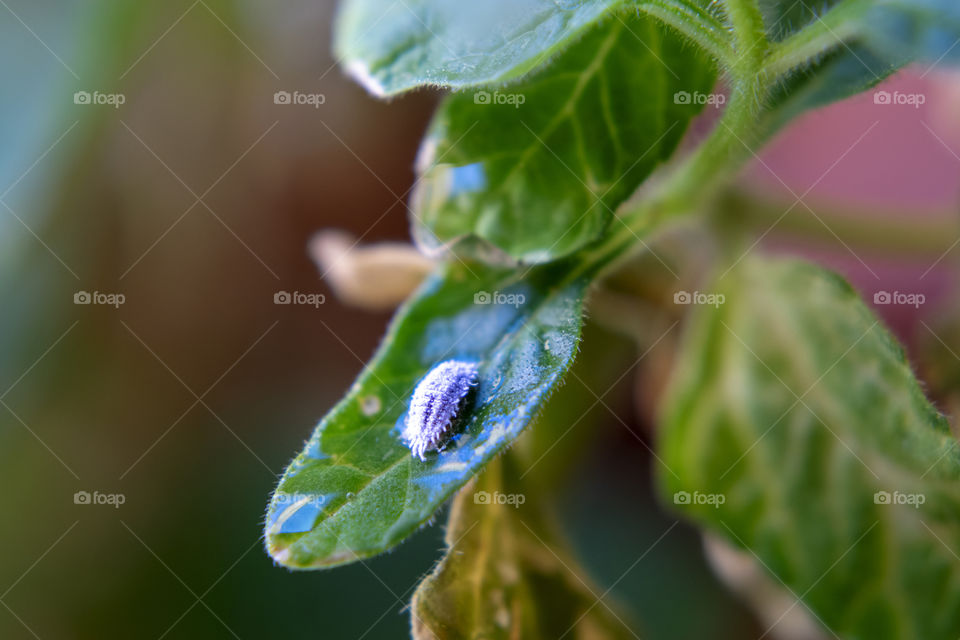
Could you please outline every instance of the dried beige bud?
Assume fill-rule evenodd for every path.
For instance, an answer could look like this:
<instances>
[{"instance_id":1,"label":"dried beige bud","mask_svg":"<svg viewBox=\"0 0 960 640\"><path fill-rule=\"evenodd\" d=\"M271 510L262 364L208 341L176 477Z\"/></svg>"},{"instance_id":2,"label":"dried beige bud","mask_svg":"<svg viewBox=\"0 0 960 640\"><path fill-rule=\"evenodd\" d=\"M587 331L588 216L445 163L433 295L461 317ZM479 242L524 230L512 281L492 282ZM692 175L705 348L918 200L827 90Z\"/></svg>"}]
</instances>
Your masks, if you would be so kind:
<instances>
[{"instance_id":1,"label":"dried beige bud","mask_svg":"<svg viewBox=\"0 0 960 640\"><path fill-rule=\"evenodd\" d=\"M310 254L317 265L323 279L330 284L338 298L349 305L372 310L392 309L409 296L433 267L433 262L421 254L411 245L400 243L383 243L361 246L351 234L336 229L317 233L311 240L309 247Z\"/></svg>"}]
</instances>

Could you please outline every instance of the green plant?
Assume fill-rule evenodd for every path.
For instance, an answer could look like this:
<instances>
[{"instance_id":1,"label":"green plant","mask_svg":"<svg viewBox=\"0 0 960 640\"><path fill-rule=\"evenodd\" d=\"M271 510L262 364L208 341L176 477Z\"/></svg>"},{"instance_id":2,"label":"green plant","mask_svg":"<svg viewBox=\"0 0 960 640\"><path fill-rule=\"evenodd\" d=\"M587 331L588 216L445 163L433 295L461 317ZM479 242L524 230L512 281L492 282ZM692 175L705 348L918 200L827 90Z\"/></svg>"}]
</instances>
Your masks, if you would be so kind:
<instances>
[{"instance_id":1,"label":"green plant","mask_svg":"<svg viewBox=\"0 0 960 640\"><path fill-rule=\"evenodd\" d=\"M576 579L571 557L536 557L531 540L560 538L548 512L537 503L522 522L508 504L478 505L475 491L536 495L577 455L563 441L582 405L550 414L565 398L552 397L578 352L586 298L611 277L641 269L637 259L661 232L695 216L709 229L717 252L732 254L753 231L729 207L751 208L729 188L731 178L779 128L804 111L864 91L912 60L946 63L960 59L960 8L950 0L827 0L814 8L784 0L587 0L579 1L346 0L337 25L337 51L346 68L374 94L387 97L426 85L450 88L424 141L411 208L414 236L423 252L442 258L434 272L398 313L380 349L344 399L324 419L282 478L267 515L267 548L276 561L292 568L329 567L382 553L412 534L460 489L450 516L448 554L412 600L416 637L554 637L579 624L609 638L628 632L615 611L590 606L590 588ZM845 282L811 264L750 256L714 282L709 302L692 309L662 408L658 478L664 496L704 528L751 552L833 632L848 638L955 638L960 632L960 537L960 459L945 420L925 398L899 346ZM398 436L414 387L440 360L467 359L480 367L476 396L460 416L460 434L443 452L416 459ZM709 134L691 151L676 150L693 117L724 104ZM659 320L653 313L617 320L641 337ZM883 492L923 496L922 504L886 504ZM547 616L542 607L561 600L571 607ZM545 405L548 412L528 434L523 431ZM596 293L596 320L603 322L602 293Z\"/></svg>"}]
</instances>

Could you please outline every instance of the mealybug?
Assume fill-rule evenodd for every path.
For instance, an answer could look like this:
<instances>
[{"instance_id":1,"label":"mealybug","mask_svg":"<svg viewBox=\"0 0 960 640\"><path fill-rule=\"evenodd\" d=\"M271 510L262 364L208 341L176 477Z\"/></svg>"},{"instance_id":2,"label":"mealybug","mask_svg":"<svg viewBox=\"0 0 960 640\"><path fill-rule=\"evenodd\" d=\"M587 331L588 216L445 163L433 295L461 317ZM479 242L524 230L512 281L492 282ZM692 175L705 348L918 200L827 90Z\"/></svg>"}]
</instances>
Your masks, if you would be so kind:
<instances>
[{"instance_id":1,"label":"mealybug","mask_svg":"<svg viewBox=\"0 0 960 640\"><path fill-rule=\"evenodd\" d=\"M448 435L454 420L461 409L467 395L472 387L477 383L478 369L476 364L462 361L450 360L439 364L429 371L417 385L411 398L409 411L402 434L403 439L414 455L425 461L425 451L438 449Z\"/></svg>"}]
</instances>

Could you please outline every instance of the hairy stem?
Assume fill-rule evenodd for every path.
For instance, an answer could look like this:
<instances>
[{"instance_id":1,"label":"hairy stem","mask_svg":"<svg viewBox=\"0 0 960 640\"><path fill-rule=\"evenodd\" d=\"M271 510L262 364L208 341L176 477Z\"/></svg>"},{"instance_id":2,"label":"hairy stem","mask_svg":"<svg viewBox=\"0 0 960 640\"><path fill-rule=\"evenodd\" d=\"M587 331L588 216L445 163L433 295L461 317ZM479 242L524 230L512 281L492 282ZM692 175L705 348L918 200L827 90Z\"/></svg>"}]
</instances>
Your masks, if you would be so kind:
<instances>
[{"instance_id":1,"label":"hairy stem","mask_svg":"<svg viewBox=\"0 0 960 640\"><path fill-rule=\"evenodd\" d=\"M644 0L636 6L641 10L658 19L698 44L722 66L730 66L735 57L729 33L722 21L717 15L700 7L694 3L668 2L661 0Z\"/></svg>"},{"instance_id":2,"label":"hairy stem","mask_svg":"<svg viewBox=\"0 0 960 640\"><path fill-rule=\"evenodd\" d=\"M731 74L738 80L743 80L752 75L759 73L768 50L769 46L762 15L757 4L756 0L725 0L724 5L733 27L735 38L736 58L731 66Z\"/></svg>"},{"instance_id":3,"label":"hairy stem","mask_svg":"<svg viewBox=\"0 0 960 640\"><path fill-rule=\"evenodd\" d=\"M764 63L764 72L771 83L793 71L806 65L858 35L862 25L861 16L870 6L869 0L846 0L781 42L771 47Z\"/></svg>"}]
</instances>

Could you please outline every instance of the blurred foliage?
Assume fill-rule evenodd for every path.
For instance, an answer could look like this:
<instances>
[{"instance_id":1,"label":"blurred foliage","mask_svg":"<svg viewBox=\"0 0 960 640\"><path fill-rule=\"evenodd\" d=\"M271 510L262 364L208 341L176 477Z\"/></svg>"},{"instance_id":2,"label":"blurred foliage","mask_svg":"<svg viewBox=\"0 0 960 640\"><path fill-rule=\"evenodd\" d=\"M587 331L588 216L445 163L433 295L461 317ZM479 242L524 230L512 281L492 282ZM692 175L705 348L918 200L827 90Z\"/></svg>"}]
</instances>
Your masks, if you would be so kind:
<instances>
[{"instance_id":1,"label":"blurred foliage","mask_svg":"<svg viewBox=\"0 0 960 640\"><path fill-rule=\"evenodd\" d=\"M853 288L836 275L804 262L750 257L710 289L726 299L716 306L702 305L693 315L676 367L678 373L665 400L661 448L666 464L659 476L665 501L671 499L699 523L747 549L793 593L803 594L803 601L824 625L848 638L950 638L960 633L960 592L949 578L960 569L954 549L960 541L959 510L955 479L960 471L960 456L946 419L927 401L902 350Z\"/></svg>"},{"instance_id":2,"label":"blurred foliage","mask_svg":"<svg viewBox=\"0 0 960 640\"><path fill-rule=\"evenodd\" d=\"M410 628L405 607L416 584L442 551L441 529L429 527L391 554L330 573L293 574L274 566L261 550L262 509L279 473L307 429L348 385L374 347L388 316L345 309L328 295L306 253L307 239L319 227L340 225L372 239L408 237L403 206L396 202L412 182L413 156L435 98L425 93L384 106L371 101L333 69L324 38L333 6L303 2L269 9L228 2L11 2L7 3L36 36L1 6L0 46L7 60L2 79L12 90L0 94L0 173L5 201L25 223L0 209L0 290L5 310L0 319L0 423L0 507L8 516L0 546L0 638L92 638L133 637L210 638L249 637L314 637L317 618L331 637L397 638ZM273 105L275 90L321 90L328 98L322 112ZM273 293L280 289L326 292L329 302L321 309L274 306ZM73 305L76 291L123 292L127 301L121 308ZM73 104L78 90L125 93L121 108ZM73 504L79 491L124 494L122 507ZM202 205L184 211L232 166L205 199L222 223Z\"/></svg>"},{"instance_id":3,"label":"blurred foliage","mask_svg":"<svg viewBox=\"0 0 960 640\"><path fill-rule=\"evenodd\" d=\"M272 296L279 290L327 293L306 253L307 239L320 226L347 227L366 240L408 237L403 200L413 180L414 153L437 97L427 91L381 106L342 77L327 49L333 3L294 2L268 7L228 0L193 2L7 0L0 8L0 50L5 60L0 108L0 207L0 439L0 506L8 523L0 532L0 638L257 637L315 638L318 619L329 637L397 638L409 631L407 601L421 578L443 553L440 527L427 527L390 554L329 573L291 573L273 565L261 550L262 506L306 430L336 401L371 354L388 317L345 309L329 296L324 308L276 307ZM640 383L629 374L617 381L578 368L562 392L593 404L587 424L611 436L565 438L543 463L563 533L593 579L643 622L644 638L756 638L758 628L706 569L697 533L660 510L650 486L649 402L635 420L635 390L661 385L668 339L644 361ZM956 344L936 342L937 392L953 394ZM322 110L273 104L275 91L321 91L327 98ZM120 309L72 304L76 291L123 292L127 301ZM622 373L639 354L620 343L605 343L603 371ZM74 104L74 91L122 92L127 101L120 107ZM122 493L123 506L74 504L75 492ZM649 282L653 306L669 298L675 279Z\"/></svg>"},{"instance_id":4,"label":"blurred foliage","mask_svg":"<svg viewBox=\"0 0 960 640\"><path fill-rule=\"evenodd\" d=\"M407 626L400 599L440 549L439 532L429 532L369 569L359 565L336 576L293 576L274 567L262 553L260 513L281 467L306 426L361 364L309 309L276 308L272 298L277 289L323 290L306 255L306 240L314 228L352 216L361 232L394 202L409 180L413 146L431 99L411 100L363 134L379 140L401 120L411 128L372 176L310 111L282 109L271 102L274 91L317 86L317 26L329 22L331 7L289 6L282 12L215 0L200 2L12 2L0 7L5 86L0 123L3 188L24 176L3 199L18 215L2 209L0 364L4 407L0 406L0 474L9 491L0 492L0 508L12 516L0 534L3 599L0 638L91 638L122 637L233 637L307 637L318 613L356 606L356 593L364 593L372 618L333 620L329 628L335 636L394 637ZM341 98L323 117L345 138L351 129L335 124L358 112L373 121L378 110L332 72L318 87ZM330 330L370 350L384 320L332 307L321 317ZM76 291L123 292L127 302L120 309L72 304ZM122 107L74 104L73 93L81 91L125 94ZM123 507L73 504L77 491L124 494ZM402 215L377 230L398 237L405 231ZM319 186L314 177L338 168L345 178ZM303 59L283 65L288 45ZM283 79L275 78L258 58L276 66ZM355 210L330 211L349 198ZM195 205L192 190L210 206ZM281 124L253 145L279 119Z\"/></svg>"}]
</instances>

